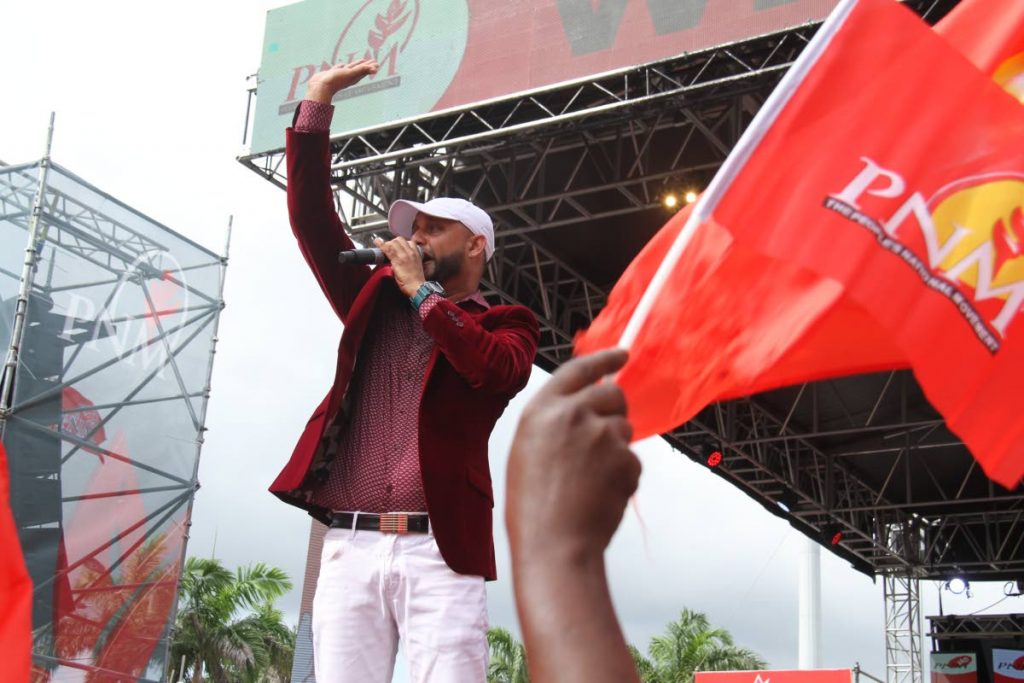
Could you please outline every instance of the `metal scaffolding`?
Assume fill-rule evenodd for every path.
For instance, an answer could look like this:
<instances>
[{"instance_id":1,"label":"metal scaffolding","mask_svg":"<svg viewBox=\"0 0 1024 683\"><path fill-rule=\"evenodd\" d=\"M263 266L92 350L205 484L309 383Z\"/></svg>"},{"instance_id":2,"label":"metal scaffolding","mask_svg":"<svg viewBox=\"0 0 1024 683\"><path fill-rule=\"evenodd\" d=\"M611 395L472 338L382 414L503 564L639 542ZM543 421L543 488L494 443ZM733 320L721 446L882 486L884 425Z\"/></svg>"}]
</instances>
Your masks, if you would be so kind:
<instances>
[{"instance_id":1,"label":"metal scaffolding","mask_svg":"<svg viewBox=\"0 0 1024 683\"><path fill-rule=\"evenodd\" d=\"M11 503L27 565L33 580L33 666L37 680L59 680L63 672L77 670L139 680L162 680L197 476L227 257L211 253L102 192L50 160L49 150L39 163L0 167L0 316L0 345L6 358L0 392L0 430L11 469ZM12 255L25 254L19 271Z\"/></svg>"},{"instance_id":2,"label":"metal scaffolding","mask_svg":"<svg viewBox=\"0 0 1024 683\"><path fill-rule=\"evenodd\" d=\"M916 578L906 575L893 573L883 575L883 587L885 606L885 626L887 683L921 683L923 678L922 639L919 582Z\"/></svg>"}]
</instances>

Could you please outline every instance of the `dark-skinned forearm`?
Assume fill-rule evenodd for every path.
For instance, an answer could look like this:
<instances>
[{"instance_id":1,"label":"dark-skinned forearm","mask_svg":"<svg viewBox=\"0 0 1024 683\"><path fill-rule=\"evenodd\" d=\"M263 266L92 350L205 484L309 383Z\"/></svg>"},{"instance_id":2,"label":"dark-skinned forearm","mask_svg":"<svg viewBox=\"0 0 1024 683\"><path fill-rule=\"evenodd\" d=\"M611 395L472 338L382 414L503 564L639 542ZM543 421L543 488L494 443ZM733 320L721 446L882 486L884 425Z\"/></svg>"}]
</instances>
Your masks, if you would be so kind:
<instances>
[{"instance_id":1,"label":"dark-skinned forearm","mask_svg":"<svg viewBox=\"0 0 1024 683\"><path fill-rule=\"evenodd\" d=\"M554 552L549 548L538 549L535 556L521 547L514 552L513 579L531 679L535 683L621 683L639 680L614 612L604 567L603 555L573 551Z\"/></svg>"}]
</instances>

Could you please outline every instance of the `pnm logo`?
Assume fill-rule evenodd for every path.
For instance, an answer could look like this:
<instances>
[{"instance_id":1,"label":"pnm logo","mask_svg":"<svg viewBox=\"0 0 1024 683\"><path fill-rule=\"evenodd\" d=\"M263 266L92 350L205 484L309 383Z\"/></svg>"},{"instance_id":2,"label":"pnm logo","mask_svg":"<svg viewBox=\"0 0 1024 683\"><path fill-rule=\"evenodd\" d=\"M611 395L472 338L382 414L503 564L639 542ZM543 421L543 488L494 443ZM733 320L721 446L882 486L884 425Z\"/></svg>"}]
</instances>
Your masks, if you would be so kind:
<instances>
[{"instance_id":1,"label":"pnm logo","mask_svg":"<svg viewBox=\"0 0 1024 683\"><path fill-rule=\"evenodd\" d=\"M1003 661L998 664L997 670L1006 671L1010 670L1019 671L1024 671L1024 656L1021 656L1012 661Z\"/></svg>"},{"instance_id":2,"label":"pnm logo","mask_svg":"<svg viewBox=\"0 0 1024 683\"><path fill-rule=\"evenodd\" d=\"M947 668L951 669L966 668L972 663L973 659L971 655L960 655L949 660L944 667L938 667L941 668Z\"/></svg>"},{"instance_id":3,"label":"pnm logo","mask_svg":"<svg viewBox=\"0 0 1024 683\"><path fill-rule=\"evenodd\" d=\"M399 86L401 82L399 67L399 57L406 49L417 25L420 13L419 0L367 0L352 17L341 31L329 60L323 60L319 66L308 64L295 67L286 99L279 107L278 114L284 114L294 110L301 98L302 88L317 71L325 71L340 63L347 63L361 58L374 59L380 64L380 71L374 76L369 76L363 84L343 90L336 96L336 100L345 99Z\"/></svg>"},{"instance_id":4,"label":"pnm logo","mask_svg":"<svg viewBox=\"0 0 1024 683\"><path fill-rule=\"evenodd\" d=\"M902 176L866 157L861 159L865 167L841 191L826 198L825 206L872 231L881 245L903 259L929 287L948 297L988 349L997 352L1009 326L1021 311L1024 295L1024 176L1013 174L991 174L966 178L942 188L929 201L919 192L906 192L907 184ZM861 211L861 203L872 198L900 200L886 219L877 219Z\"/></svg>"},{"instance_id":5,"label":"pnm logo","mask_svg":"<svg viewBox=\"0 0 1024 683\"><path fill-rule=\"evenodd\" d=\"M1024 200L1024 180L1020 177L989 177L967 179L944 188L929 202L935 226L943 243L939 268L949 277L965 283L976 291L980 289L989 291L1006 300L1012 291L1013 284L1024 282L1024 216L1021 205Z\"/></svg>"},{"instance_id":6,"label":"pnm logo","mask_svg":"<svg viewBox=\"0 0 1024 683\"><path fill-rule=\"evenodd\" d=\"M164 379L164 371L187 342L181 342L182 336L189 333L188 328L197 318L188 319L191 310L187 272L172 254L159 249L154 249L140 254L127 265L98 313L95 298L71 291L66 309L64 326L60 337L66 340L81 339L84 349L105 357L111 354L123 365L135 367L137 361L143 370L153 370L155 376Z\"/></svg>"}]
</instances>

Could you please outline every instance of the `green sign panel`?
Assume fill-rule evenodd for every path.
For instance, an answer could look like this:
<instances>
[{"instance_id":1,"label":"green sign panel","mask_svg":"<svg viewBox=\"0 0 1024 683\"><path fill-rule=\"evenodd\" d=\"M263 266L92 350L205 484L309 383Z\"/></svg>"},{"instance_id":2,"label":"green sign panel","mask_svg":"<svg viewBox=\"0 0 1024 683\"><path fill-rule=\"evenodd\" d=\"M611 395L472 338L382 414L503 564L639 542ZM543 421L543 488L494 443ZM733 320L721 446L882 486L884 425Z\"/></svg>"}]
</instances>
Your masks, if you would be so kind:
<instances>
[{"instance_id":1,"label":"green sign panel","mask_svg":"<svg viewBox=\"0 0 1024 683\"><path fill-rule=\"evenodd\" d=\"M447 89L462 60L468 36L469 14L464 0L307 0L268 12L261 67L259 73L251 152L257 154L283 147L285 129L291 122L295 109L305 94L307 81L315 73L336 64L363 58L374 58L382 65L379 73L342 92L336 97L332 133L365 128L429 112Z\"/></svg>"}]
</instances>

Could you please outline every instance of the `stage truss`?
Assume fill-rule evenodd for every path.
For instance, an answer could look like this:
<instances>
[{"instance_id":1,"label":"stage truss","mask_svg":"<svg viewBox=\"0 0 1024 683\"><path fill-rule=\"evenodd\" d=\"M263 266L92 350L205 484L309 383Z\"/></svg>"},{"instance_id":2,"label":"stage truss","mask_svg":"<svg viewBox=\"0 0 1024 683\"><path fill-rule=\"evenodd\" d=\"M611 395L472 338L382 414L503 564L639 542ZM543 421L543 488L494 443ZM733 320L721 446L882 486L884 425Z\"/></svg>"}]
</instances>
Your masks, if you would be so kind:
<instances>
[{"instance_id":1,"label":"stage truss","mask_svg":"<svg viewBox=\"0 0 1024 683\"><path fill-rule=\"evenodd\" d=\"M385 209L393 199L453 195L477 201L495 217L498 246L482 287L493 301L526 304L537 314L543 334L537 363L549 371L570 357L572 338L604 306L609 288L629 260L667 216L661 206L665 193L705 187L776 83L818 28L809 25L523 94L332 138L332 170L338 210L357 242L386 232ZM1007 491L989 481L925 399L909 372L896 371L804 385L711 406L665 439L697 463L717 449L725 456L713 471L865 573L911 582L960 575L983 581L1024 577L1024 489ZM287 185L283 150L239 158L244 165L281 188ZM906 3L931 22L955 6L955 0L922 0ZM920 636L907 641L905 680L920 678ZM920 627L920 617L892 612L892 623Z\"/></svg>"},{"instance_id":2,"label":"stage truss","mask_svg":"<svg viewBox=\"0 0 1024 683\"><path fill-rule=\"evenodd\" d=\"M989 615L948 615L927 617L932 627L928 636L932 639L934 652L940 650L940 644L945 645L954 650L965 641L975 642L986 641L1016 641L1017 647L1024 646L1024 614L993 614Z\"/></svg>"},{"instance_id":3,"label":"stage truss","mask_svg":"<svg viewBox=\"0 0 1024 683\"><path fill-rule=\"evenodd\" d=\"M11 503L25 560L33 580L33 681L79 680L84 673L92 679L162 681L197 478L226 261L105 194L47 158L40 162L0 168L0 345L6 362L0 388L0 429L11 473Z\"/></svg>"}]
</instances>

